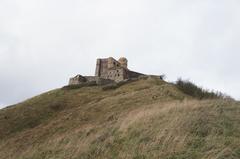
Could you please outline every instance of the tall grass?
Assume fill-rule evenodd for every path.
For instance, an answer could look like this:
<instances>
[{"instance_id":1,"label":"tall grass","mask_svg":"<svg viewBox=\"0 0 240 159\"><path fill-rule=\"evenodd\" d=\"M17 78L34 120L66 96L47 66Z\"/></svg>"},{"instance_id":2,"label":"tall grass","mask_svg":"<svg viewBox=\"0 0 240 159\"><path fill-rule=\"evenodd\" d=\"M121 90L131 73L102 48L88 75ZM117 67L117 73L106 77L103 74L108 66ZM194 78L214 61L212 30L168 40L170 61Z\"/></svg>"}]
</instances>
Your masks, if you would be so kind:
<instances>
[{"instance_id":1,"label":"tall grass","mask_svg":"<svg viewBox=\"0 0 240 159\"><path fill-rule=\"evenodd\" d=\"M196 85L190 81L188 80L182 80L180 77L176 82L176 84L177 88L186 94L198 99L202 100L203 99L232 99L231 97L224 94L220 92L216 91L210 91L206 89L204 89Z\"/></svg>"},{"instance_id":2,"label":"tall grass","mask_svg":"<svg viewBox=\"0 0 240 159\"><path fill-rule=\"evenodd\" d=\"M10 108L0 109L0 159L156 159L231 159L240 159L240 103L222 100L192 100L174 85L163 81L158 78L152 77L131 82L117 89L109 87L110 91L103 91L101 88L106 86L87 87L87 85L78 85L54 90L38 96ZM177 100L185 98L184 102Z\"/></svg>"}]
</instances>

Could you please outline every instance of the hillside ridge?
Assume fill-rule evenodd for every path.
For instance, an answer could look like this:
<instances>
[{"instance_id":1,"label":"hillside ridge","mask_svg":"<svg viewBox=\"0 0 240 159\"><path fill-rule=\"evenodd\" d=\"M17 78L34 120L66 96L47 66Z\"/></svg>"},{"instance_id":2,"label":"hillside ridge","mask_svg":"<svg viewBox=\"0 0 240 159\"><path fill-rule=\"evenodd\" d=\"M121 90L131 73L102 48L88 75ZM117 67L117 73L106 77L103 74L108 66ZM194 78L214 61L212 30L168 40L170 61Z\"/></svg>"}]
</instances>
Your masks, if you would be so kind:
<instances>
[{"instance_id":1,"label":"hillside ridge","mask_svg":"<svg viewBox=\"0 0 240 159\"><path fill-rule=\"evenodd\" d=\"M198 100L184 93L173 84L164 81L157 78L149 77L150 78L140 79L119 85L107 85L103 86L89 85L56 89L32 98L24 102L0 110L0 156L5 159L40 159L44 158L48 159L78 159L97 158L101 159L110 158L134 159L157 158L170 159L197 158L212 159L231 158L235 159L240 158L240 103L236 101L219 99L205 100Z\"/></svg>"}]
</instances>

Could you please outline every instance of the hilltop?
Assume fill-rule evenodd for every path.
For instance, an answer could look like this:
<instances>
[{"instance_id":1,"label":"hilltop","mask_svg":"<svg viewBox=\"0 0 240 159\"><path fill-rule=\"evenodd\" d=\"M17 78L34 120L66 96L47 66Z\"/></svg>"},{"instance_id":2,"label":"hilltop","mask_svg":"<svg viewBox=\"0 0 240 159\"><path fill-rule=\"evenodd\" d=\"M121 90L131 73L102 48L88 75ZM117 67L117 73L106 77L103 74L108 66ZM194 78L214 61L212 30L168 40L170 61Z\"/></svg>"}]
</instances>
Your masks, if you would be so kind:
<instances>
[{"instance_id":1,"label":"hilltop","mask_svg":"<svg viewBox=\"0 0 240 159\"><path fill-rule=\"evenodd\" d=\"M154 158L169 159L240 159L240 103L232 100L216 99L200 100L186 94L175 86L175 85L153 77L126 82L121 85L100 86L92 85L86 85L70 86L50 91L18 104L0 110L0 156L4 159L112 159L118 158L125 159L150 159Z\"/></svg>"}]
</instances>

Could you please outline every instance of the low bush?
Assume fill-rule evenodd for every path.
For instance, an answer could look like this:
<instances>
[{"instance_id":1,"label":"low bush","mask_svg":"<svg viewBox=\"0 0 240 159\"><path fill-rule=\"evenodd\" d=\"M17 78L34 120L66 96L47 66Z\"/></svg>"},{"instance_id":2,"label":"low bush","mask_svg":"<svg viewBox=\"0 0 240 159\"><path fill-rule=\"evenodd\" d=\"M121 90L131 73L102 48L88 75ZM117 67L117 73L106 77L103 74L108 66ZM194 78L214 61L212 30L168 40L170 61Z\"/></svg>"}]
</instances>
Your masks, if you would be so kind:
<instances>
[{"instance_id":1,"label":"low bush","mask_svg":"<svg viewBox=\"0 0 240 159\"><path fill-rule=\"evenodd\" d=\"M190 81L188 80L182 80L180 77L176 82L175 84L179 90L180 90L186 94L198 99L226 99L230 99L232 98L220 92L210 91L202 88L196 85Z\"/></svg>"}]
</instances>

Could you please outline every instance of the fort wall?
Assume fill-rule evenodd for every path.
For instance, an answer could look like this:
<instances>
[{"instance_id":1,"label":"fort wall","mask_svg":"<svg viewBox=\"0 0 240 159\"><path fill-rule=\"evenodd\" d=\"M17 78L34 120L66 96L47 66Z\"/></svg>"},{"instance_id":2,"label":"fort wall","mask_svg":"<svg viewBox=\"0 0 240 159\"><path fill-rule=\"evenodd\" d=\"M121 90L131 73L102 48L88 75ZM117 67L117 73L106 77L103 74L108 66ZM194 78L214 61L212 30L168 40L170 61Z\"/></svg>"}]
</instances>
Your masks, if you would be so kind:
<instances>
[{"instance_id":1,"label":"fort wall","mask_svg":"<svg viewBox=\"0 0 240 159\"><path fill-rule=\"evenodd\" d=\"M84 76L78 75L72 78L70 78L69 83L69 85L76 85L86 83L96 82L97 85L103 85L107 84L114 83L114 80L106 79L95 76Z\"/></svg>"}]
</instances>

